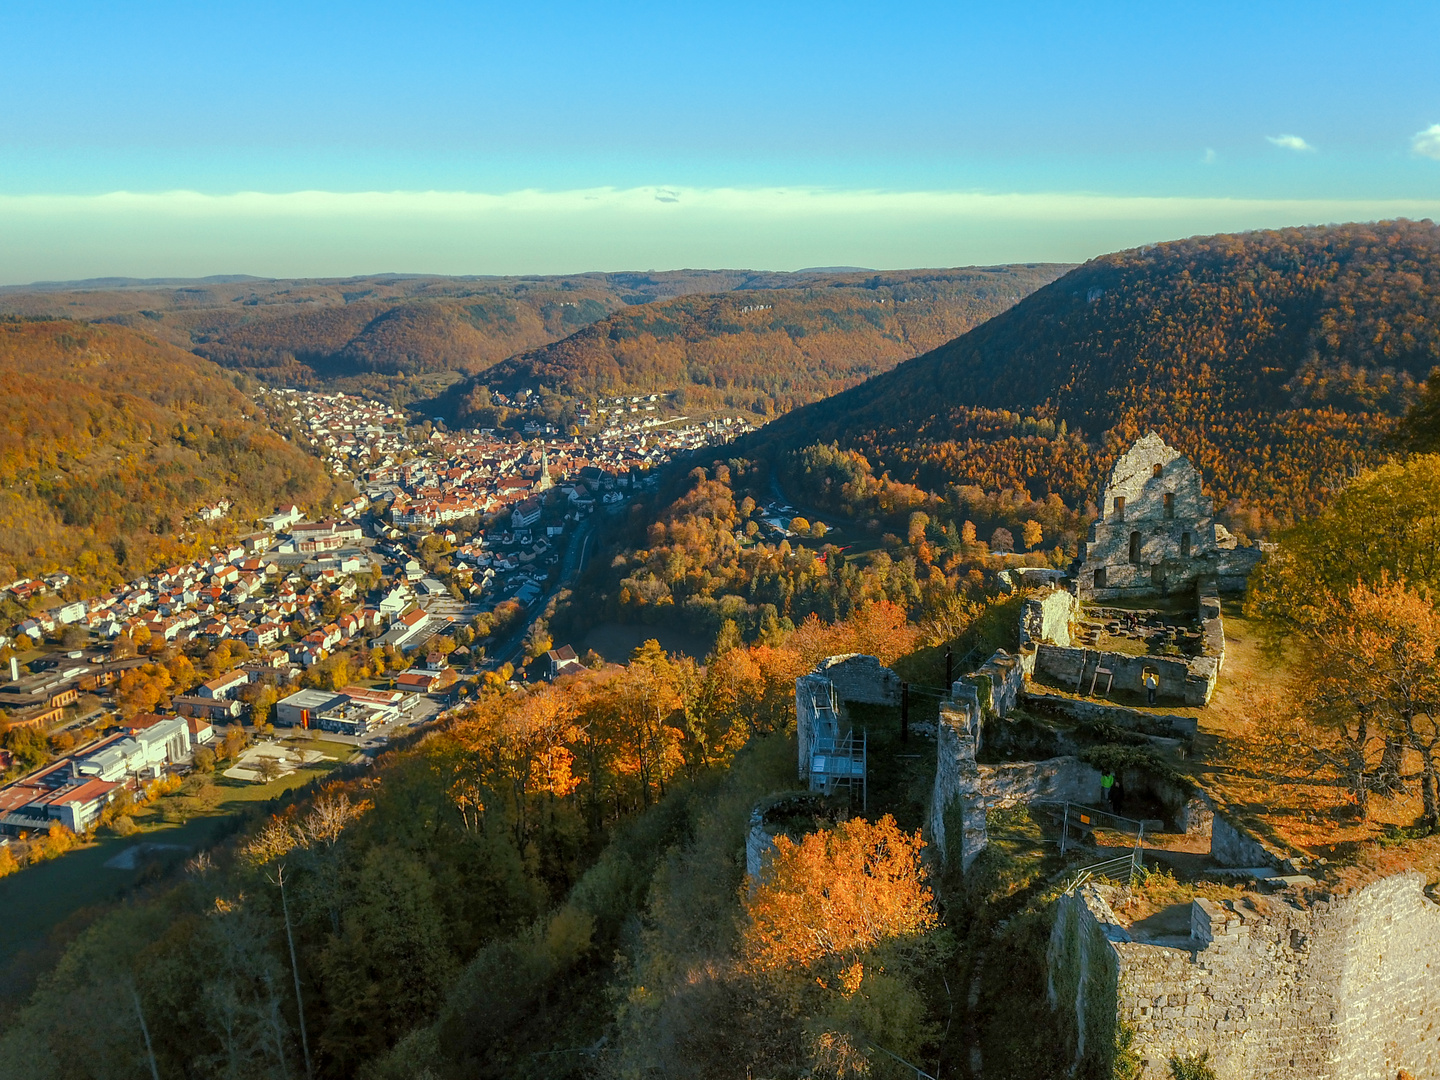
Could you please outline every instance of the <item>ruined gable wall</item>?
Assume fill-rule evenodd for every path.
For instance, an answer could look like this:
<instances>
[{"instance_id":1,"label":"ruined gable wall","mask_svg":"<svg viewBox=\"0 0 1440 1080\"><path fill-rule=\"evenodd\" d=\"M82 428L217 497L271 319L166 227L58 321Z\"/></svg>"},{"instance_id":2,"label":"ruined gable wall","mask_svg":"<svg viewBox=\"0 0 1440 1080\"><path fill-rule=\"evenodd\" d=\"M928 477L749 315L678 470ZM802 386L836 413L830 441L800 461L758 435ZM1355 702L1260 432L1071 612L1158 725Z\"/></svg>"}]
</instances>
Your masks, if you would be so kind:
<instances>
[{"instance_id":1,"label":"ruined gable wall","mask_svg":"<svg viewBox=\"0 0 1440 1080\"><path fill-rule=\"evenodd\" d=\"M856 653L828 657L817 664L813 674L828 679L835 687L838 700L873 704L894 705L900 702L900 681L895 672L881 664L877 657Z\"/></svg>"},{"instance_id":2,"label":"ruined gable wall","mask_svg":"<svg viewBox=\"0 0 1440 1080\"><path fill-rule=\"evenodd\" d=\"M1081 556L1080 586L1085 594L1106 597L1143 596L1179 590L1212 573L1218 552L1212 500L1204 495L1201 477L1190 461L1152 432L1139 439L1114 465L1101 492L1100 518L1091 525ZM1139 533L1138 558L1131 560L1131 535ZM1095 570L1103 568L1107 579L1103 588L1095 584ZM1172 500L1167 514L1166 495Z\"/></svg>"}]
</instances>

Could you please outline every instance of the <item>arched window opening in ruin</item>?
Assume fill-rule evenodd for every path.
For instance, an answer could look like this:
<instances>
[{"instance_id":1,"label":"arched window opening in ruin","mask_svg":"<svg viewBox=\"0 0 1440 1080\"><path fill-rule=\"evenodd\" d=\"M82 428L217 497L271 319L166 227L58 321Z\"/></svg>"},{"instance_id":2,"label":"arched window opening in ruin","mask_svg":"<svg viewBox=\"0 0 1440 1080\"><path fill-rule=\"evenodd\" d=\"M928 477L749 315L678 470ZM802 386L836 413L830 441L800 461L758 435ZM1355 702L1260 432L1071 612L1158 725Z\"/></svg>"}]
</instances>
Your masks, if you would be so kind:
<instances>
[{"instance_id":1,"label":"arched window opening in ruin","mask_svg":"<svg viewBox=\"0 0 1440 1080\"><path fill-rule=\"evenodd\" d=\"M1094 589L1103 589L1107 587L1107 571L1105 567L1100 567L1095 570L1094 575Z\"/></svg>"},{"instance_id":2,"label":"arched window opening in ruin","mask_svg":"<svg viewBox=\"0 0 1440 1080\"><path fill-rule=\"evenodd\" d=\"M1125 503L1126 501L1124 496L1117 496L1114 500L1114 516L1116 521L1124 521L1125 513Z\"/></svg>"},{"instance_id":3,"label":"arched window opening in ruin","mask_svg":"<svg viewBox=\"0 0 1440 1080\"><path fill-rule=\"evenodd\" d=\"M1173 493L1165 493L1163 498L1164 516L1167 519L1173 519L1174 515L1174 497Z\"/></svg>"},{"instance_id":4,"label":"arched window opening in ruin","mask_svg":"<svg viewBox=\"0 0 1440 1080\"><path fill-rule=\"evenodd\" d=\"M1163 464L1157 463L1153 466L1152 476L1156 478L1161 477L1163 470Z\"/></svg>"},{"instance_id":5,"label":"arched window opening in ruin","mask_svg":"<svg viewBox=\"0 0 1440 1080\"><path fill-rule=\"evenodd\" d=\"M1140 533L1138 531L1130 533L1129 550L1129 562L1132 564L1139 564L1140 560L1141 540Z\"/></svg>"},{"instance_id":6,"label":"arched window opening in ruin","mask_svg":"<svg viewBox=\"0 0 1440 1080\"><path fill-rule=\"evenodd\" d=\"M1188 531L1182 534L1180 545L1181 557L1188 558L1191 553L1191 535Z\"/></svg>"}]
</instances>

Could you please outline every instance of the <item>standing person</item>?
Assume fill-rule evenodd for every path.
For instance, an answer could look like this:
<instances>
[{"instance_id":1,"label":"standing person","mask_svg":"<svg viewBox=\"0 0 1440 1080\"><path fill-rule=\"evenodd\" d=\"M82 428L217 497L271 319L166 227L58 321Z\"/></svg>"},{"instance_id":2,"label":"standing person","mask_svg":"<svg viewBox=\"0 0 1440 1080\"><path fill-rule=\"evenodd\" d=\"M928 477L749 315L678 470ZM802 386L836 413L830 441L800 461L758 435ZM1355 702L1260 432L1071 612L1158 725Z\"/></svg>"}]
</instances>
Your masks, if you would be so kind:
<instances>
[{"instance_id":1,"label":"standing person","mask_svg":"<svg viewBox=\"0 0 1440 1080\"><path fill-rule=\"evenodd\" d=\"M1144 683L1147 693L1148 705L1153 706L1156 704L1156 700L1158 688L1158 674L1153 670L1147 670L1144 675Z\"/></svg>"},{"instance_id":2,"label":"standing person","mask_svg":"<svg viewBox=\"0 0 1440 1080\"><path fill-rule=\"evenodd\" d=\"M1114 773L1107 769L1102 775L1101 781L1103 801L1107 809L1113 810L1113 790L1115 779Z\"/></svg>"}]
</instances>

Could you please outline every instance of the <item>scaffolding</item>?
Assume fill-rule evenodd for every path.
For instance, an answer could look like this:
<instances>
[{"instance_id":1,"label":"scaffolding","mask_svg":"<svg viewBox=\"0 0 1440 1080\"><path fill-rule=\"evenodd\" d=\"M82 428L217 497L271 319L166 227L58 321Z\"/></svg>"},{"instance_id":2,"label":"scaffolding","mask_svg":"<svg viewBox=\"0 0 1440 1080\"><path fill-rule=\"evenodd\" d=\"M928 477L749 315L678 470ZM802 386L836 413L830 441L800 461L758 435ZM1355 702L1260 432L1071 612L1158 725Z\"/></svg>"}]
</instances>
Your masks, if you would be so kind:
<instances>
[{"instance_id":1,"label":"scaffolding","mask_svg":"<svg viewBox=\"0 0 1440 1080\"><path fill-rule=\"evenodd\" d=\"M824 691L810 690L811 713L814 718L810 750L809 789L831 795L842 789L852 794L858 788L861 796L863 813L868 811L867 767L867 739L863 730L857 734L851 727L842 725L833 683L829 683Z\"/></svg>"}]
</instances>

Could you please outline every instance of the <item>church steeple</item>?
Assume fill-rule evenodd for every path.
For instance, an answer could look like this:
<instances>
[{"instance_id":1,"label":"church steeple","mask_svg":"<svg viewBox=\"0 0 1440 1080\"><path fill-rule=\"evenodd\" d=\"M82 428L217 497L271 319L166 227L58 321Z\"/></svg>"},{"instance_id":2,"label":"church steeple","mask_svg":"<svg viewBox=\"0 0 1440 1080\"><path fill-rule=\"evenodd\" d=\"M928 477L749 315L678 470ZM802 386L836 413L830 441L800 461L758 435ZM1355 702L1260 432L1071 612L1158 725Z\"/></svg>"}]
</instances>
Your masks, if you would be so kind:
<instances>
[{"instance_id":1,"label":"church steeple","mask_svg":"<svg viewBox=\"0 0 1440 1080\"><path fill-rule=\"evenodd\" d=\"M540 474L536 482L534 490L541 492L551 489L554 484L549 472L548 451L542 439Z\"/></svg>"}]
</instances>

